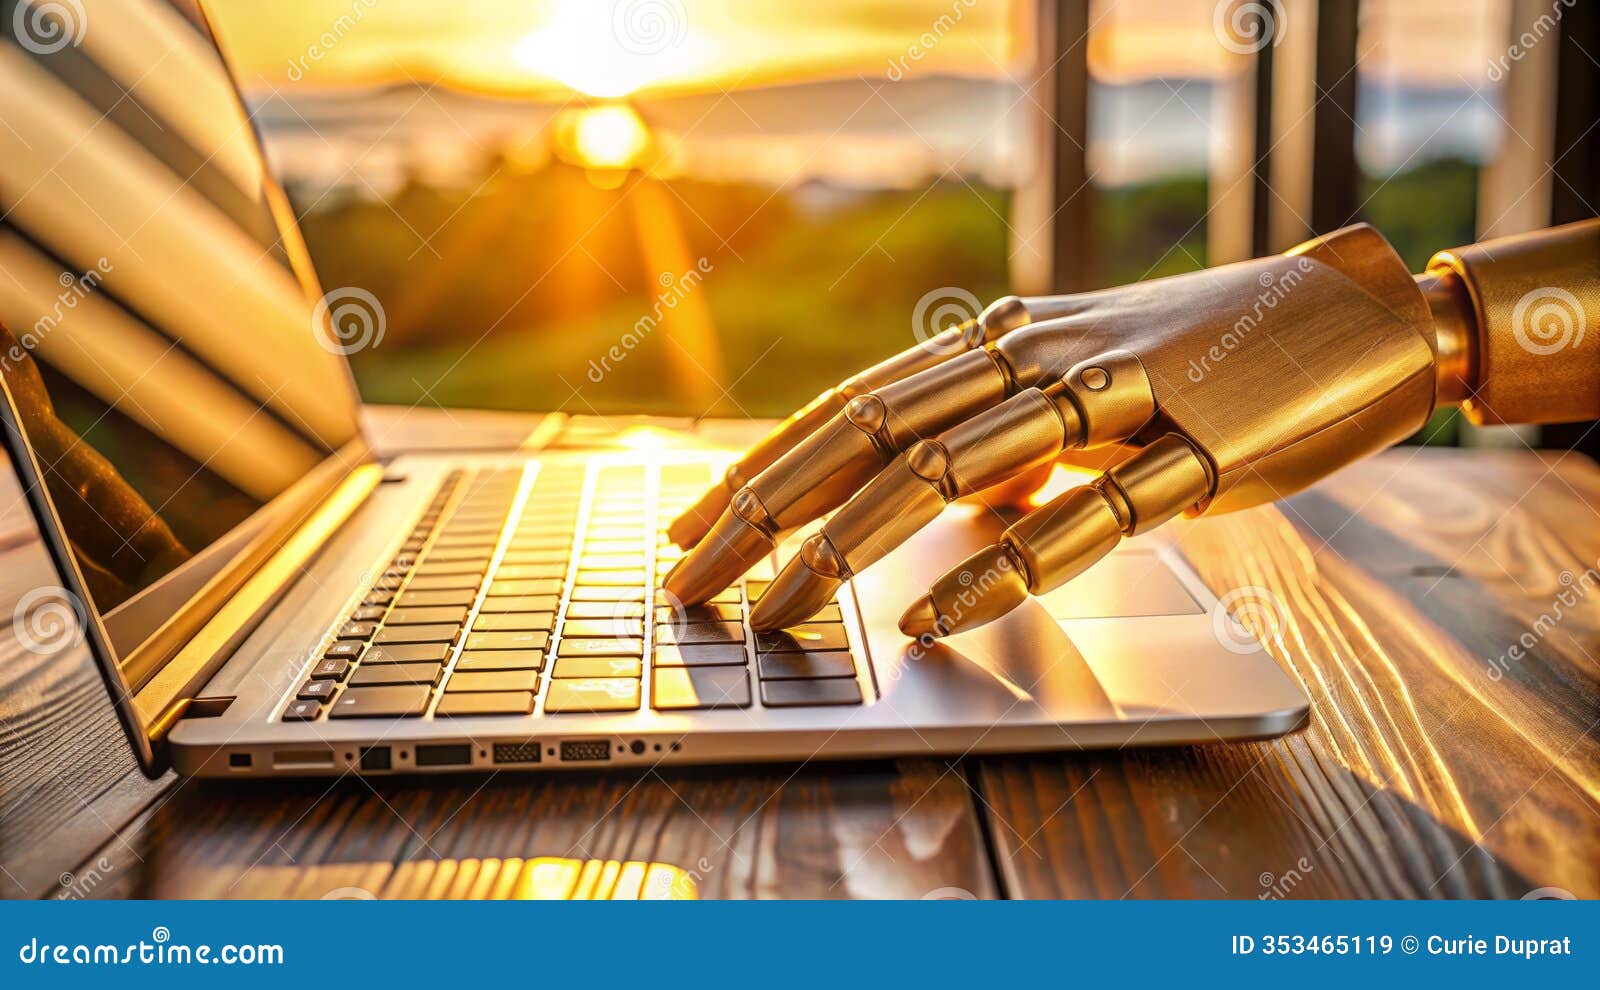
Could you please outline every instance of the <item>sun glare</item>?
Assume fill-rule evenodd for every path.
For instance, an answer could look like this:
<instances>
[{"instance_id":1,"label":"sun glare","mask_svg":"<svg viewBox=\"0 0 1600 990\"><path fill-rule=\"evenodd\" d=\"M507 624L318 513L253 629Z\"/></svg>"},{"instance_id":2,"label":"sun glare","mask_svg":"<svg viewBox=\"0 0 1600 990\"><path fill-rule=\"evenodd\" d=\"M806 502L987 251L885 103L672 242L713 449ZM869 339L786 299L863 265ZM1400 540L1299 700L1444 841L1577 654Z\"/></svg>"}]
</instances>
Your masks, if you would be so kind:
<instances>
[{"instance_id":1,"label":"sun glare","mask_svg":"<svg viewBox=\"0 0 1600 990\"><path fill-rule=\"evenodd\" d=\"M572 125L572 146L580 163L592 168L628 168L638 163L646 150L649 140L647 128L635 111L623 105L608 105L580 111Z\"/></svg>"},{"instance_id":2,"label":"sun glare","mask_svg":"<svg viewBox=\"0 0 1600 990\"><path fill-rule=\"evenodd\" d=\"M606 100L622 97L654 84L688 76L708 63L708 44L667 7L662 18L645 22L614 18L610 6L581 0L558 3L547 25L521 38L514 47L514 59L522 68L553 79L581 93Z\"/></svg>"}]
</instances>

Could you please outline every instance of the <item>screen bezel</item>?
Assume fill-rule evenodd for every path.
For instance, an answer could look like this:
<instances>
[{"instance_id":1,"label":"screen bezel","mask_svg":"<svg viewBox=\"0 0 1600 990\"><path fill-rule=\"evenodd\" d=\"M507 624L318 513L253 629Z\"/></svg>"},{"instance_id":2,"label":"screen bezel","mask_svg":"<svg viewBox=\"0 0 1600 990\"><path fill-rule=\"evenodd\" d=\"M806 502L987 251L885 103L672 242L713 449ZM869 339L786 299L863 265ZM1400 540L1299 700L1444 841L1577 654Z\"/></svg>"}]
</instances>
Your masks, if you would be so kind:
<instances>
[{"instance_id":1,"label":"screen bezel","mask_svg":"<svg viewBox=\"0 0 1600 990\"><path fill-rule=\"evenodd\" d=\"M185 646L213 621L224 603L270 560L357 468L375 461L359 418L360 398L347 361L341 359L350 407L352 439L326 456L312 471L212 542L196 559L228 543L238 544L234 559L222 565L157 628L125 654L120 654L91 595L44 481L44 475L29 443L12 392L0 375L0 425L4 432L4 445L64 589L74 598L82 620L82 633L110 694L112 704L147 777L161 777L169 765L164 743L167 732L200 688L225 662L231 650L219 651L177 678L160 677ZM211 16L202 1L198 6L202 28L232 89L233 98L254 139L264 198L291 270L309 300L321 297L321 288L287 198L267 166L260 132L241 97L236 70L219 43ZM234 634L248 632L268 610L273 601L265 601ZM180 573L175 571L144 590L154 590ZM236 635L225 635L222 642L236 641Z\"/></svg>"}]
</instances>

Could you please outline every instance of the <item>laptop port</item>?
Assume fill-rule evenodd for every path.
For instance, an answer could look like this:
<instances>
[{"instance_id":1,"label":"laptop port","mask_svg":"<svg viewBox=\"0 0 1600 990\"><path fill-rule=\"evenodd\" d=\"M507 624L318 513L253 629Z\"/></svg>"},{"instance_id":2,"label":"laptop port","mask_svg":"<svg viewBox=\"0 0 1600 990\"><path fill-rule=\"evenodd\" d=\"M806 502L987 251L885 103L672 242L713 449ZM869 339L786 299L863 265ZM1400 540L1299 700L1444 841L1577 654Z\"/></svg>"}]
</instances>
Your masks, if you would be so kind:
<instances>
[{"instance_id":1,"label":"laptop port","mask_svg":"<svg viewBox=\"0 0 1600 990\"><path fill-rule=\"evenodd\" d=\"M331 769L334 763L332 750L280 750L273 753L273 768L280 770L298 770Z\"/></svg>"},{"instance_id":2,"label":"laptop port","mask_svg":"<svg viewBox=\"0 0 1600 990\"><path fill-rule=\"evenodd\" d=\"M563 762L601 762L609 760L611 754L609 742L604 740L581 740L577 741L563 741L560 746L560 754Z\"/></svg>"},{"instance_id":3,"label":"laptop port","mask_svg":"<svg viewBox=\"0 0 1600 990\"><path fill-rule=\"evenodd\" d=\"M253 763L252 753L244 752L234 752L229 754L229 767L236 769L247 769L251 767Z\"/></svg>"},{"instance_id":4,"label":"laptop port","mask_svg":"<svg viewBox=\"0 0 1600 990\"><path fill-rule=\"evenodd\" d=\"M468 744L435 744L433 745L417 745L415 755L415 766L422 767L466 766L471 764L472 745Z\"/></svg>"},{"instance_id":5,"label":"laptop port","mask_svg":"<svg viewBox=\"0 0 1600 990\"><path fill-rule=\"evenodd\" d=\"M521 742L507 742L494 744L493 751L493 760L495 764L540 763L541 755L540 744L536 741L531 741Z\"/></svg>"},{"instance_id":6,"label":"laptop port","mask_svg":"<svg viewBox=\"0 0 1600 990\"><path fill-rule=\"evenodd\" d=\"M391 770L391 752L389 746L374 746L361 749L360 762L360 769L365 770Z\"/></svg>"}]
</instances>

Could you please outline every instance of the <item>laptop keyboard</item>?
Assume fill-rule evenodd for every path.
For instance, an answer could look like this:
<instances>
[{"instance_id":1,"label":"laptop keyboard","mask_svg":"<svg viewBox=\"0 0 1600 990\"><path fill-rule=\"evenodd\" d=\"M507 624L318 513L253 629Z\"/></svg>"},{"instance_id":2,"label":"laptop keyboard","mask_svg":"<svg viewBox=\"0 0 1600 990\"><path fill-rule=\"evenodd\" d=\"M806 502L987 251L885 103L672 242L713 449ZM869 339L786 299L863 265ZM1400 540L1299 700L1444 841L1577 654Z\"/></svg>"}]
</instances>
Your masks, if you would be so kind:
<instances>
[{"instance_id":1,"label":"laptop keyboard","mask_svg":"<svg viewBox=\"0 0 1600 990\"><path fill-rule=\"evenodd\" d=\"M354 610L333 630L311 671L281 712L284 720L506 716L826 706L862 704L858 661L850 648L837 599L812 621L781 632L754 634L748 626L749 609L769 584L771 572L760 568L701 607L678 607L656 584L682 553L663 535L668 524L711 480L706 466L546 465L519 504L523 467L458 470L448 475L395 555Z\"/></svg>"}]
</instances>

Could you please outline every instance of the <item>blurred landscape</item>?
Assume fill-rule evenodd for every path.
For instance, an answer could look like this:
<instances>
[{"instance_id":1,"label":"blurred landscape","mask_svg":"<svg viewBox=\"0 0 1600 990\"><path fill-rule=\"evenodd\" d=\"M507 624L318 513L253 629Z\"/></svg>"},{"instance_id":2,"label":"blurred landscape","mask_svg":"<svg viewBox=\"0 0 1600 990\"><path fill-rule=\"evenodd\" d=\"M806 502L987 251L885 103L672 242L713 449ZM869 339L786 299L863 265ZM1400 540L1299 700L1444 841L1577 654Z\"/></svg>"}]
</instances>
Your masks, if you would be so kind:
<instances>
[{"instance_id":1,"label":"blurred landscape","mask_svg":"<svg viewBox=\"0 0 1600 990\"><path fill-rule=\"evenodd\" d=\"M986 4L984 17L956 18L933 57L904 74L883 70L927 25L961 6L920 2L897 7L893 30L846 5L821 4L810 43L820 54L734 80L708 76L659 87L632 85L646 60L628 51L600 52L597 65L561 61L563 6L514 48L554 62L554 82L517 92L466 84L441 71L424 80L366 63L339 76L284 84L261 55L265 84L246 88L251 110L298 216L325 290L354 285L377 296L387 320L382 344L350 356L362 392L370 401L492 408L780 417L824 388L1013 290L1018 231L1012 202L1032 181L1038 107L1026 91L1032 70L1015 4ZM1227 96L1227 62L1214 58L1209 4L1167 0L1150 8L1120 5L1092 49L1089 162L1100 281L1113 284L1179 273L1207 264L1208 169L1217 144L1233 140L1212 105ZM1476 175L1498 140L1494 94L1444 71L1364 71L1358 104L1364 204L1359 218L1375 222L1417 269L1435 249L1474 240ZM680 55L726 31L783 30L780 14L740 14L732 27L690 5ZM860 55L859 30L892 59Z\"/></svg>"}]
</instances>

